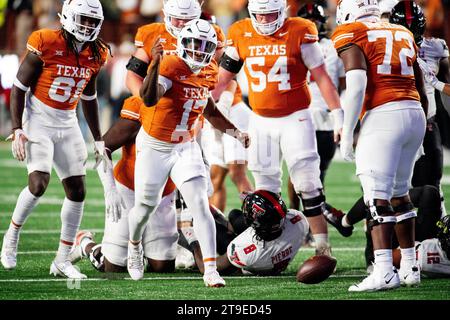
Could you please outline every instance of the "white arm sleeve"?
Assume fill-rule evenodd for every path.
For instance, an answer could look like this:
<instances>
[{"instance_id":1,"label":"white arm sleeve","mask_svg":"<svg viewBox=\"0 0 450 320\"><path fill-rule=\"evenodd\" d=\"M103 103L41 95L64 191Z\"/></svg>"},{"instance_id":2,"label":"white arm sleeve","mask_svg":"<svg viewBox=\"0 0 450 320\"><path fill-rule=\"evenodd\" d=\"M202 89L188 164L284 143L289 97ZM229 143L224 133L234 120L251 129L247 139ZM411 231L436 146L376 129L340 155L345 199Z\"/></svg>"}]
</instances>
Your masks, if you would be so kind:
<instances>
[{"instance_id":1,"label":"white arm sleeve","mask_svg":"<svg viewBox=\"0 0 450 320\"><path fill-rule=\"evenodd\" d=\"M103 166L106 165L103 163L97 167L97 171L105 192L108 190L116 188L112 165L112 161L111 163L111 167L106 169L106 173Z\"/></svg>"},{"instance_id":2,"label":"white arm sleeve","mask_svg":"<svg viewBox=\"0 0 450 320\"><path fill-rule=\"evenodd\" d=\"M240 59L239 55L236 48L234 46L230 46L226 48L225 53L228 56L234 60L239 61Z\"/></svg>"},{"instance_id":3,"label":"white arm sleeve","mask_svg":"<svg viewBox=\"0 0 450 320\"><path fill-rule=\"evenodd\" d=\"M302 44L301 47L301 53L302 59L306 67L310 70L320 66L324 63L324 59L322 51L318 42L313 42L315 43L310 43Z\"/></svg>"},{"instance_id":4,"label":"white arm sleeve","mask_svg":"<svg viewBox=\"0 0 450 320\"><path fill-rule=\"evenodd\" d=\"M353 134L353 131L356 126L358 119L362 109L367 83L367 74L365 70L360 69L357 69L346 72L346 90L343 107L344 113L343 134Z\"/></svg>"},{"instance_id":5,"label":"white arm sleeve","mask_svg":"<svg viewBox=\"0 0 450 320\"><path fill-rule=\"evenodd\" d=\"M164 92L167 92L172 86L172 81L168 78L165 77L161 75L159 75L158 80L158 84L159 84L164 88Z\"/></svg>"},{"instance_id":6,"label":"white arm sleeve","mask_svg":"<svg viewBox=\"0 0 450 320\"><path fill-rule=\"evenodd\" d=\"M219 101L216 104L217 107L222 114L228 118L229 116L230 109L232 106L233 101L234 99L234 95L232 92L228 91L224 91L221 96Z\"/></svg>"}]
</instances>

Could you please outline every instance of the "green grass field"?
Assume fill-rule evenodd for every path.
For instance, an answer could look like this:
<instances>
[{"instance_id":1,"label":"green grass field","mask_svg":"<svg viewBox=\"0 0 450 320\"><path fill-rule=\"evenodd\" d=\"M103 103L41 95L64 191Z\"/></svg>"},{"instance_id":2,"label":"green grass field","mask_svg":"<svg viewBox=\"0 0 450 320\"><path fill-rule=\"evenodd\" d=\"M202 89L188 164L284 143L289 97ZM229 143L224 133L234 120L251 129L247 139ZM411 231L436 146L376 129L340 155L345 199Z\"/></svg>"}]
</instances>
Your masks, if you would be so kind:
<instances>
[{"instance_id":1,"label":"green grass field","mask_svg":"<svg viewBox=\"0 0 450 320\"><path fill-rule=\"evenodd\" d=\"M365 276L365 264L363 252L365 241L362 224L356 225L353 237L343 238L330 225L330 234L334 257L338 259L337 272L324 282L317 285L307 285L296 282L295 275L299 265L314 252L312 248L302 248L286 271L280 277L258 277L238 276L226 277L227 287L220 289L205 288L200 274L193 271L178 271L173 274L146 274L143 281L136 282L129 279L128 273L114 279L107 279L103 274L96 272L86 260L77 265L90 278L79 283L49 276L49 267L57 249L60 229L60 210L64 196L62 187L55 173L53 173L49 188L23 229L19 246L18 267L13 271L7 271L0 267L0 300L9 299L98 299L203 300L207 299L224 300L319 300L343 300L366 299L401 300L450 300L450 279L423 279L420 288L402 288L387 292L352 294L347 292L348 287ZM8 226L18 195L27 182L26 167L13 159L9 150L9 144L0 143L0 236L2 237ZM327 198L330 203L346 211L360 195L360 188L352 164L334 162L329 170L326 183ZM81 228L95 231L97 240L101 242L104 220L103 189L95 171L87 170L87 199ZM235 188L228 179L228 200L227 209L240 206ZM446 196L450 200L450 185L443 185ZM450 166L444 170L450 175Z\"/></svg>"}]
</instances>

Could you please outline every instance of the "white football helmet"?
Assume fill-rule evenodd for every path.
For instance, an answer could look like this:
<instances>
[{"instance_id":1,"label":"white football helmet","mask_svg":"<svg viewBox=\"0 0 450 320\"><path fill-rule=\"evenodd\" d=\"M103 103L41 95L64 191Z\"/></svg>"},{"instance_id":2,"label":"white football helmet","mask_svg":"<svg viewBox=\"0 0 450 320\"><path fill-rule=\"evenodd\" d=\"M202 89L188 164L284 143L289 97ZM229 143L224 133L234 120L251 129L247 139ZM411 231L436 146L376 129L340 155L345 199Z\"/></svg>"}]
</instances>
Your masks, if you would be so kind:
<instances>
[{"instance_id":1,"label":"white football helmet","mask_svg":"<svg viewBox=\"0 0 450 320\"><path fill-rule=\"evenodd\" d=\"M266 35L270 35L274 33L281 28L286 18L286 0L249 0L248 4L248 8L249 14L251 18L252 24L255 29L259 34ZM269 14L272 13L278 13L278 17L275 21L268 23L259 23L256 18L255 14Z\"/></svg>"},{"instance_id":2,"label":"white football helmet","mask_svg":"<svg viewBox=\"0 0 450 320\"><path fill-rule=\"evenodd\" d=\"M360 18L374 16L380 19L381 13L377 0L340 0L338 3L336 13L336 21L338 25L353 22Z\"/></svg>"},{"instance_id":3,"label":"white football helmet","mask_svg":"<svg viewBox=\"0 0 450 320\"><path fill-rule=\"evenodd\" d=\"M102 6L99 0L65 0L62 9L62 13L58 14L63 28L64 29L75 37L79 42L94 41L97 37L100 31L104 19Z\"/></svg>"},{"instance_id":4,"label":"white football helmet","mask_svg":"<svg viewBox=\"0 0 450 320\"><path fill-rule=\"evenodd\" d=\"M168 0L164 2L163 10L165 26L167 30L172 36L177 37L182 28L175 27L171 22L171 18L187 20L199 19L201 14L201 7L197 0Z\"/></svg>"},{"instance_id":5,"label":"white football helmet","mask_svg":"<svg viewBox=\"0 0 450 320\"><path fill-rule=\"evenodd\" d=\"M183 27L178 35L177 42L177 53L180 58L183 59L193 72L197 73L203 68L209 65L215 53L217 45L217 35L212 25L205 20L199 19L194 19L189 22Z\"/></svg>"}]
</instances>

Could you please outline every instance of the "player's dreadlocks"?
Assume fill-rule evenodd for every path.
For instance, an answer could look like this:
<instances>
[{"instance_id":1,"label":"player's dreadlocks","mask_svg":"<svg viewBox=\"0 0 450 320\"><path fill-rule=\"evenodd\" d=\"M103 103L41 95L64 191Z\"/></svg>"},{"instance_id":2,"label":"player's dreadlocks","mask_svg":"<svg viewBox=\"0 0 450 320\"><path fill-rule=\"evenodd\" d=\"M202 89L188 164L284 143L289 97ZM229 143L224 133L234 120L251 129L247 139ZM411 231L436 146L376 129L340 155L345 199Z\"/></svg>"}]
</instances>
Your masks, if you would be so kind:
<instances>
[{"instance_id":1,"label":"player's dreadlocks","mask_svg":"<svg viewBox=\"0 0 450 320\"><path fill-rule=\"evenodd\" d=\"M101 58L101 51L107 49L112 58L112 55L110 45L109 45L104 41L100 38L97 38L96 40L88 42L88 44L90 47L93 54L94 60L94 61L99 62L100 62ZM79 65L79 53L76 47L75 41L76 41L75 37L64 29L62 27L61 29L62 35L63 37L66 41L69 51L71 51L75 54L77 61L77 65Z\"/></svg>"}]
</instances>

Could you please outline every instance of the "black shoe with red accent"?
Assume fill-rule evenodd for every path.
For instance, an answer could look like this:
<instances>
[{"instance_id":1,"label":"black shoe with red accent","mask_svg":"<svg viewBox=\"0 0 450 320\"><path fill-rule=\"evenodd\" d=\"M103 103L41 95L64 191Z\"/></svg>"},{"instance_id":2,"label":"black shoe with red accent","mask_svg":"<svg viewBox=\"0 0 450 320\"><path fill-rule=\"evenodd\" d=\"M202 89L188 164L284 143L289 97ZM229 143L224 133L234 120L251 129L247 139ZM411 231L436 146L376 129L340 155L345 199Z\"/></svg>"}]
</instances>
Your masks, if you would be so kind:
<instances>
[{"instance_id":1,"label":"black shoe with red accent","mask_svg":"<svg viewBox=\"0 0 450 320\"><path fill-rule=\"evenodd\" d=\"M327 204L326 207L327 210L324 213L325 218L327 222L334 226L342 236L347 237L351 236L354 228L353 226L348 227L344 227L342 224L342 220L345 215L342 211L335 208Z\"/></svg>"}]
</instances>

